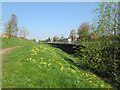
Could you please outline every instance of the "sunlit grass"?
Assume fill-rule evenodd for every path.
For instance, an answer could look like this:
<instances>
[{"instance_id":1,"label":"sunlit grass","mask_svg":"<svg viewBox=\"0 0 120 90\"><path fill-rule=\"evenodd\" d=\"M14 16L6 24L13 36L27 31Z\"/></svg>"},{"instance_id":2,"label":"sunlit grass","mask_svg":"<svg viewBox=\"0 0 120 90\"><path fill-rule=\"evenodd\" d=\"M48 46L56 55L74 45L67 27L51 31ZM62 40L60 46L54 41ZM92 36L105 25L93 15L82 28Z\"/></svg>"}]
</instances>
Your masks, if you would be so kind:
<instances>
[{"instance_id":1,"label":"sunlit grass","mask_svg":"<svg viewBox=\"0 0 120 90\"><path fill-rule=\"evenodd\" d=\"M90 72L79 69L75 66L73 64L69 63L69 60L73 58L75 60L76 60L75 58L67 54L59 49L51 47L47 45L43 44L32 44L28 46L22 46L24 47L17 48L11 51L11 53L5 53L7 54L2 57L5 57L3 61L3 87L6 88L109 88L110 86L102 81L98 76Z\"/></svg>"}]
</instances>

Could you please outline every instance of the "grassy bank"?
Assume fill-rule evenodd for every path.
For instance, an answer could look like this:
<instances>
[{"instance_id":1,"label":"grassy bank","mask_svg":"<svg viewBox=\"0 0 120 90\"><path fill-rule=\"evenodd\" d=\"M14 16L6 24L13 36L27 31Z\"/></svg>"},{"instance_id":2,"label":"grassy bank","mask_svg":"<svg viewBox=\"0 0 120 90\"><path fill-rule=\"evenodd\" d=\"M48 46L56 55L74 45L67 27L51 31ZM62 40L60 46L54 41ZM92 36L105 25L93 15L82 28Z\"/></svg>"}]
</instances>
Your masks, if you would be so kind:
<instances>
[{"instance_id":1,"label":"grassy bank","mask_svg":"<svg viewBox=\"0 0 120 90\"><path fill-rule=\"evenodd\" d=\"M1 40L2 38L2 42L1 46L2 44L2 49L10 47L18 46L22 46L31 45L32 43L32 42L19 39L12 38L8 39L9 38L4 38L0 37Z\"/></svg>"},{"instance_id":2,"label":"grassy bank","mask_svg":"<svg viewBox=\"0 0 120 90\"><path fill-rule=\"evenodd\" d=\"M54 48L44 44L29 44L28 42L28 45L23 43L23 47L17 48L8 53L2 56L4 57L3 62L3 88L107 88L111 86L105 83L96 75L88 71L83 71L85 70L80 69L73 65L70 61L75 61L79 60L75 58L60 50L61 49ZM17 40L18 44L20 43Z\"/></svg>"}]
</instances>

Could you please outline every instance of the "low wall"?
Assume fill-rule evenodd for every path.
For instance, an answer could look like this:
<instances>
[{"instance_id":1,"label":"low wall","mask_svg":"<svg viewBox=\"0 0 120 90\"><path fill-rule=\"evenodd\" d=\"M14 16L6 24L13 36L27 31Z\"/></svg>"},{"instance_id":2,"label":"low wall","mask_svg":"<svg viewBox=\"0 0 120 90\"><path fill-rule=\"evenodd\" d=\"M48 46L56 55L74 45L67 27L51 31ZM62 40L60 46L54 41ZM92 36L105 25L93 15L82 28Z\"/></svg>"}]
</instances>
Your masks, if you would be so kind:
<instances>
[{"instance_id":1,"label":"low wall","mask_svg":"<svg viewBox=\"0 0 120 90\"><path fill-rule=\"evenodd\" d=\"M59 48L65 52L69 54L75 54L75 51L80 49L77 48L84 47L82 45L70 44L57 44L53 43L55 44L51 43L51 45L49 42L49 46L50 45L53 47Z\"/></svg>"}]
</instances>

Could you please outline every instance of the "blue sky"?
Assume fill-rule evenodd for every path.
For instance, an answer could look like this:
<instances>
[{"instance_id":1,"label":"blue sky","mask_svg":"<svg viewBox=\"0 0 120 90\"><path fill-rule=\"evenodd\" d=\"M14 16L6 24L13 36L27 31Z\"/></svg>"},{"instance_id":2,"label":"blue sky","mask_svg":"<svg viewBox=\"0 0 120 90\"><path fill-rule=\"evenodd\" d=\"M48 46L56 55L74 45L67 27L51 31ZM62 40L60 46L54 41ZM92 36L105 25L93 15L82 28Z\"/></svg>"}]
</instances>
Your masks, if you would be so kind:
<instances>
[{"instance_id":1,"label":"blue sky","mask_svg":"<svg viewBox=\"0 0 120 90\"><path fill-rule=\"evenodd\" d=\"M74 29L77 31L78 28L82 22L90 22L90 24L92 20L95 16L95 14L90 12L94 9L98 7L98 3L92 2L74 2L76 3L70 2L34 2L36 3L30 2L17 2L19 3L11 2L3 2L2 5L2 14L3 20L2 24L4 29L4 23L8 21L10 18L12 14L12 13L16 14L16 15L18 19L18 26L19 28L23 26L28 29L29 33L29 35L25 38L31 39L35 38L38 42L38 40L43 40L48 38L49 37L53 38L52 37L57 35L58 37L65 36L63 37L68 37L70 33L71 30ZM2 33L1 31L0 33Z\"/></svg>"}]
</instances>

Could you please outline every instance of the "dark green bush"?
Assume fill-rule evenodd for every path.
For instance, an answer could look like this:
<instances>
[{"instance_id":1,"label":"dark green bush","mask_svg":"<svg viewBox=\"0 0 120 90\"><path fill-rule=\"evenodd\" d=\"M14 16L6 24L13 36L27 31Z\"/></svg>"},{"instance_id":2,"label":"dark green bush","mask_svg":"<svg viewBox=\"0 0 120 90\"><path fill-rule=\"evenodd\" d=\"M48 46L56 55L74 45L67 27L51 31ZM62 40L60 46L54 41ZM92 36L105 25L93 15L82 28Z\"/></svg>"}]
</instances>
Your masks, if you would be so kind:
<instances>
[{"instance_id":1,"label":"dark green bush","mask_svg":"<svg viewBox=\"0 0 120 90\"><path fill-rule=\"evenodd\" d=\"M108 37L103 36L105 37L100 37L94 40L90 40L93 42L82 42L82 45L86 47L84 48L80 48L80 51L77 51L76 54L80 59L80 62L79 63L81 68L88 69L88 68L96 73L102 77L107 78L111 77L115 82L115 86L119 86L120 82L120 38L119 36L111 37L106 36ZM82 57L79 57L80 56Z\"/></svg>"}]
</instances>

